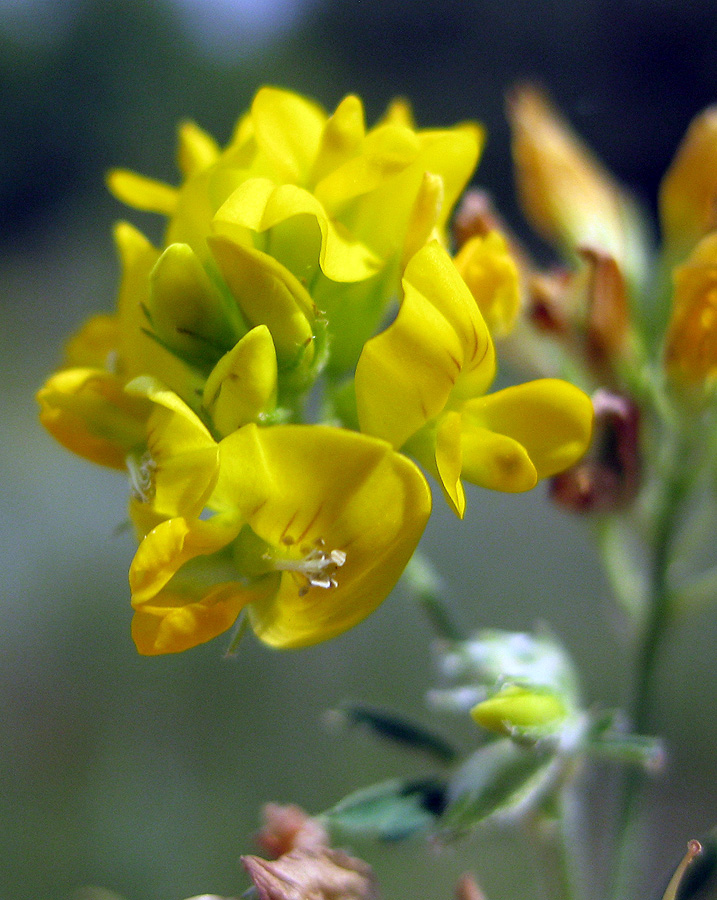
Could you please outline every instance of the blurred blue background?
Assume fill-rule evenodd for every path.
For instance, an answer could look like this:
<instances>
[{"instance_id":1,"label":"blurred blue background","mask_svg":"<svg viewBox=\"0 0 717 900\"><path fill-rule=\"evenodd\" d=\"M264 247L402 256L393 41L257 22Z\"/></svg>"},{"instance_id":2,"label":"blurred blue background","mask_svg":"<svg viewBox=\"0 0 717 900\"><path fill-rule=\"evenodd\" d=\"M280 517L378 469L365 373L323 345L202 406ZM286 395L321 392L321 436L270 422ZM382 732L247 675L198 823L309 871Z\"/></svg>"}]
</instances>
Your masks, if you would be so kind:
<instances>
[{"instance_id":1,"label":"blurred blue background","mask_svg":"<svg viewBox=\"0 0 717 900\"><path fill-rule=\"evenodd\" d=\"M278 655L247 638L236 660L225 662L221 640L175 658L141 659L130 641L127 572L134 542L115 528L125 519L126 488L121 478L81 462L56 446L37 424L34 392L59 360L63 341L93 311L113 308L117 272L109 226L127 213L103 190L104 171L116 164L172 181L176 122L190 116L223 141L260 84L269 82L300 90L332 108L348 91L362 94L372 122L395 94L411 99L419 125L447 125L468 117L485 122L490 138L476 177L519 230L503 110L506 89L526 77L541 82L614 171L653 209L657 183L692 115L717 98L717 12L713 3L684 0L544 0L540 3L482 0L246 0L0 0L0 357L4 377L0 450L0 547L2 570L0 650L0 900L68 900L81 885L99 884L132 900L176 900L205 892L238 896L248 885L237 858L249 851L263 801L296 802L318 812L354 788L424 765L362 736L329 733L322 725L322 712L346 698L396 707L449 734L455 723L431 718L422 700L430 681L429 628L400 588L366 623L329 645ZM624 640L585 524L550 508L541 489L520 498L473 490L462 526L438 503L423 546L445 577L457 618L467 627L527 628L548 621L578 660L587 700L603 706L620 703L628 687ZM705 609L683 625L661 663L662 702L651 723L668 742L672 769L652 787L657 838L643 864L646 884L655 889L688 840L716 823L715 613ZM471 867L492 899L540 896L532 858L518 838L488 831L454 851L428 849L420 842L393 848L353 846L376 867L386 898L449 898L458 873ZM457 735L467 751L476 738L466 722ZM132 220L158 235L158 223L138 215ZM600 803L595 803L595 846L600 845Z\"/></svg>"}]
</instances>

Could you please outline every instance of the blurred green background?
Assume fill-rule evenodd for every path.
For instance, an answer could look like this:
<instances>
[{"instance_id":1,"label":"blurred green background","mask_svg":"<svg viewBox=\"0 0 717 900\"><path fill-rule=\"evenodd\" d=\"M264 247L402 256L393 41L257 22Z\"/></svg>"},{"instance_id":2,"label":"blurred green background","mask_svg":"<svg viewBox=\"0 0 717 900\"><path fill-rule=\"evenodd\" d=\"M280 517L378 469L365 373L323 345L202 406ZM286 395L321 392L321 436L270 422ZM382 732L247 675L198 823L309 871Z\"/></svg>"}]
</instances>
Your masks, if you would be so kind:
<instances>
[{"instance_id":1,"label":"blurred green background","mask_svg":"<svg viewBox=\"0 0 717 900\"><path fill-rule=\"evenodd\" d=\"M0 0L0 342L4 393L0 447L0 548L2 568L0 651L0 900L68 900L81 885L99 884L132 900L176 900L205 892L238 896L248 885L237 858L248 851L264 800L292 801L319 812L350 790L424 765L361 735L334 734L322 726L322 712L346 698L396 707L449 734L455 723L431 718L422 699L430 681L429 628L400 588L369 621L327 646L278 655L247 638L235 661L224 661L222 639L176 658L139 659L130 640L127 571L134 542L115 528L123 521L126 489L121 478L75 459L52 443L37 424L33 393L59 360L63 340L92 312L113 307L117 269L110 236L111 222L127 213L103 190L104 171L115 164L172 180L176 122L189 116L223 140L259 85L269 82L301 90L331 108L348 91L362 94L371 122L397 93L411 99L419 125L445 125L471 117L485 122L490 136L476 182L488 186L514 226L521 228L511 180L504 96L513 83L526 78L540 81L615 172L653 209L658 180L692 115L717 98L717 12L714 3L683 0L501 0L284 0L248 2L209 0ZM465 627L528 628L547 620L579 661L586 698L597 705L618 704L628 688L623 627L611 605L586 524L553 510L539 489L529 496L497 496L473 489L465 523L454 521L439 501L423 545L447 580L450 601ZM653 894L686 842L717 822L715 612L707 609L685 623L661 662L662 704L653 711L653 727L667 738L670 776L653 784L655 839L640 867ZM455 850L427 848L419 841L393 848L353 846L376 867L386 898L447 899L460 872L471 867L492 899L541 896L533 858L519 839L489 830ZM595 867L603 865L600 828L611 799L603 771L592 774ZM475 738L466 722L457 732L466 751ZM133 220L156 235L159 223L136 215Z\"/></svg>"}]
</instances>

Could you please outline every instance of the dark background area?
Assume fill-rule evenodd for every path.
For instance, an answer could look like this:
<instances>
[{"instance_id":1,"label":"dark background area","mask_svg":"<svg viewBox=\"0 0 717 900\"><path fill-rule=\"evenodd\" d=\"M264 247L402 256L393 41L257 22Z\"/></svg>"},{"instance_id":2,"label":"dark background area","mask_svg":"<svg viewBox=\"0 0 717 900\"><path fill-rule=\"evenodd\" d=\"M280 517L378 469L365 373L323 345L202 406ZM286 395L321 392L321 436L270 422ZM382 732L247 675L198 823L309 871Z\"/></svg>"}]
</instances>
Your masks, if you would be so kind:
<instances>
[{"instance_id":1,"label":"dark background area","mask_svg":"<svg viewBox=\"0 0 717 900\"><path fill-rule=\"evenodd\" d=\"M82 885L99 884L132 900L175 900L206 892L238 896L247 886L237 858L248 851L263 800L293 801L319 812L350 790L405 771L423 772L422 764L360 737L331 734L322 727L322 712L345 698L395 706L448 733L453 722L432 719L422 700L430 679L427 624L400 590L363 625L330 644L297 653L275 654L248 638L235 662L223 661L221 640L176 658L139 659L130 641L126 572L133 550L131 538L114 532L125 516L123 479L92 467L57 448L38 426L33 393L59 360L63 340L93 311L113 308L116 274L110 223L128 213L104 191L104 172L116 164L173 181L176 123L190 117L223 141L261 83L273 83L305 92L331 108L349 91L361 94L371 123L396 94L411 99L419 126L448 125L468 117L485 123L489 138L475 181L489 188L513 225L522 230L513 190L504 99L512 84L527 79L541 83L604 161L653 211L658 182L693 114L717 99L717 7L711 2L656 0L541 2L458 0L316 0L273 21L216 24L219 4L197 1L191 18L174 5L146 0L18 3L0 1L0 349L4 394L0 448L0 548L3 578L0 599L0 900L66 900ZM578 661L587 701L604 706L621 702L627 688L624 640L585 525L549 507L541 489L528 496L507 497L471 490L467 518L460 524L439 506L423 546L445 576L457 616L469 627L531 628L548 620ZM642 865L645 883L654 894L685 844L717 821L714 702L717 691L715 611L705 609L683 624L661 662L662 703L653 713L654 729L665 735L671 756L670 776L653 787L655 839ZM457 850L428 852L420 841L398 848L355 847L378 871L386 898L448 899L459 872L472 867L492 899L541 896L531 855L519 839L489 830ZM458 731L466 751L476 738L467 722ZM132 220L158 234L158 222L132 215ZM594 829L599 835L603 807L596 801Z\"/></svg>"}]
</instances>

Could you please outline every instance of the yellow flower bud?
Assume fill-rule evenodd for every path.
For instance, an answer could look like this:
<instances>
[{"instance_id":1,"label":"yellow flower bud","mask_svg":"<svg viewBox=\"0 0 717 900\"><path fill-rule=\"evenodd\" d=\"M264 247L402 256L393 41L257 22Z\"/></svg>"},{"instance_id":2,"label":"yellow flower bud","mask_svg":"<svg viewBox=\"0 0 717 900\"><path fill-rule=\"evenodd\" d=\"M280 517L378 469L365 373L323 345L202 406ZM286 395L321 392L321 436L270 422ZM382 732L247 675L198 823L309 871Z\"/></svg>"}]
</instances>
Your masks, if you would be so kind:
<instances>
[{"instance_id":1,"label":"yellow flower bud","mask_svg":"<svg viewBox=\"0 0 717 900\"><path fill-rule=\"evenodd\" d=\"M713 233L700 241L688 259L674 271L674 289L672 314L665 340L665 365L668 375L676 382L685 385L698 385L717 375L717 234Z\"/></svg>"},{"instance_id":2,"label":"yellow flower bud","mask_svg":"<svg viewBox=\"0 0 717 900\"><path fill-rule=\"evenodd\" d=\"M684 257L707 232L717 227L717 105L705 110L693 120L661 184L659 200L661 222L666 250L672 259Z\"/></svg>"},{"instance_id":3,"label":"yellow flower bud","mask_svg":"<svg viewBox=\"0 0 717 900\"><path fill-rule=\"evenodd\" d=\"M627 242L624 195L606 170L574 133L542 94L530 86L524 86L514 92L510 99L509 113L513 134L513 154L518 188L524 210L536 230L549 242L570 253L583 244L609 252L622 265L627 255Z\"/></svg>"},{"instance_id":4,"label":"yellow flower bud","mask_svg":"<svg viewBox=\"0 0 717 900\"><path fill-rule=\"evenodd\" d=\"M476 705L471 711L471 715L476 723L491 731L508 736L523 733L549 732L555 729L565 717L567 712L564 702L554 693L521 687L517 685L509 685L492 697Z\"/></svg>"},{"instance_id":5,"label":"yellow flower bud","mask_svg":"<svg viewBox=\"0 0 717 900\"><path fill-rule=\"evenodd\" d=\"M483 237L473 237L464 244L455 259L455 264L474 297L492 334L499 337L508 334L512 329L520 308L519 278L517 266L510 253L505 238L496 230Z\"/></svg>"}]
</instances>

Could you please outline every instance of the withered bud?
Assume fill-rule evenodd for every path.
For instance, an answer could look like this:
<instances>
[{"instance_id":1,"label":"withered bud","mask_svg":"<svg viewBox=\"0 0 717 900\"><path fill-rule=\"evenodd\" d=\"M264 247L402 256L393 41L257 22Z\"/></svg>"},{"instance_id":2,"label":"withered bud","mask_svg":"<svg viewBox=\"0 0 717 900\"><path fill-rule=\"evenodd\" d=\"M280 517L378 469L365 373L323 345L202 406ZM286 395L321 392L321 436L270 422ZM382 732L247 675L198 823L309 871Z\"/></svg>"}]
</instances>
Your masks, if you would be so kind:
<instances>
[{"instance_id":1,"label":"withered bud","mask_svg":"<svg viewBox=\"0 0 717 900\"><path fill-rule=\"evenodd\" d=\"M598 248L588 246L579 248L578 252L588 265L586 293L586 347L588 362L599 375L612 372L612 363L626 352L628 344L630 317L627 290L622 272L614 257Z\"/></svg>"},{"instance_id":2,"label":"withered bud","mask_svg":"<svg viewBox=\"0 0 717 900\"><path fill-rule=\"evenodd\" d=\"M574 313L573 293L571 288L574 275L566 269L558 267L547 271L536 271L531 274L528 281L527 317L539 331L565 340L571 333Z\"/></svg>"},{"instance_id":3,"label":"withered bud","mask_svg":"<svg viewBox=\"0 0 717 900\"><path fill-rule=\"evenodd\" d=\"M453 236L455 249L459 250L470 238L478 236L483 237L491 231L497 230L505 233L506 228L505 224L494 208L490 195L484 190L472 188L465 192L458 206L453 223Z\"/></svg>"},{"instance_id":4,"label":"withered bud","mask_svg":"<svg viewBox=\"0 0 717 900\"><path fill-rule=\"evenodd\" d=\"M593 396L595 419L593 442L587 456L575 466L556 476L551 481L550 498L559 505L576 513L606 512L625 507L633 500L638 490L640 477L639 410L632 400L600 388Z\"/></svg>"},{"instance_id":5,"label":"withered bud","mask_svg":"<svg viewBox=\"0 0 717 900\"><path fill-rule=\"evenodd\" d=\"M456 889L456 900L486 900L485 896L472 875L465 873L459 880Z\"/></svg>"},{"instance_id":6,"label":"withered bud","mask_svg":"<svg viewBox=\"0 0 717 900\"><path fill-rule=\"evenodd\" d=\"M272 862L253 856L245 856L240 859L253 881L260 900L378 900L377 885L371 868L365 863L338 850L326 849L316 852L296 849Z\"/></svg>"},{"instance_id":7,"label":"withered bud","mask_svg":"<svg viewBox=\"0 0 717 900\"><path fill-rule=\"evenodd\" d=\"M477 188L471 188L465 192L459 204L453 220L452 231L454 250L457 253L467 241L474 237L483 237L496 230L506 239L512 256L521 271L525 273L535 268L534 264L525 249L496 209L488 192Z\"/></svg>"},{"instance_id":8,"label":"withered bud","mask_svg":"<svg viewBox=\"0 0 717 900\"><path fill-rule=\"evenodd\" d=\"M262 810L263 824L262 828L255 838L256 842L268 855L274 859L296 850L316 852L328 848L329 838L323 826L296 805L283 805L272 803L266 803Z\"/></svg>"}]
</instances>

